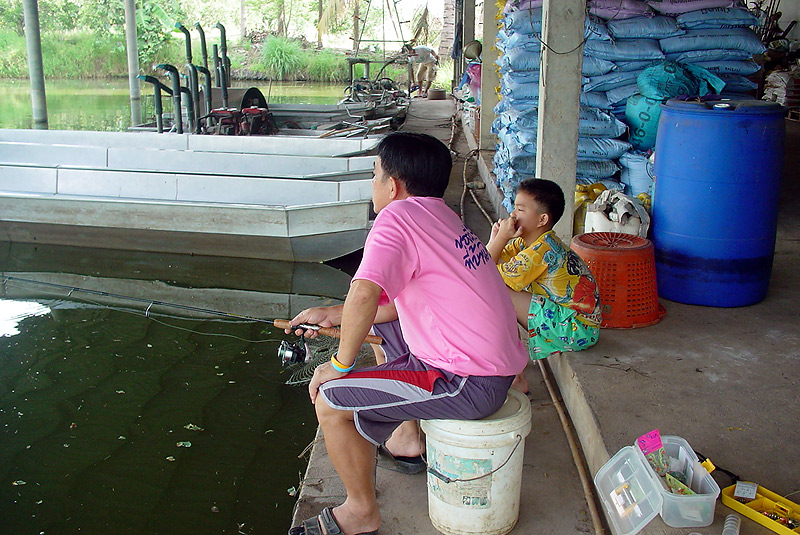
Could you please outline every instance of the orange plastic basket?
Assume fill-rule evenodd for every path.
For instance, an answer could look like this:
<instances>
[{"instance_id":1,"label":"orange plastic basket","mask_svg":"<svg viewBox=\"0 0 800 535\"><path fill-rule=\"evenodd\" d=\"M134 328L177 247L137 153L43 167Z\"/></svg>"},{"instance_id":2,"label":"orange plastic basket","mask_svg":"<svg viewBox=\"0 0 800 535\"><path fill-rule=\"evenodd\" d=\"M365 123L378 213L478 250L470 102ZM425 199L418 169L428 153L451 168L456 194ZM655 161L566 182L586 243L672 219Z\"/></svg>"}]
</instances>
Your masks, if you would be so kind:
<instances>
[{"instance_id":1,"label":"orange plastic basket","mask_svg":"<svg viewBox=\"0 0 800 535\"><path fill-rule=\"evenodd\" d=\"M665 314L665 310L658 302L654 250L652 242L644 238L628 234L608 232L596 232L577 235L571 240L571 248L585 261L598 284L602 306L602 317L601 328L636 328L652 325L660 321Z\"/></svg>"}]
</instances>

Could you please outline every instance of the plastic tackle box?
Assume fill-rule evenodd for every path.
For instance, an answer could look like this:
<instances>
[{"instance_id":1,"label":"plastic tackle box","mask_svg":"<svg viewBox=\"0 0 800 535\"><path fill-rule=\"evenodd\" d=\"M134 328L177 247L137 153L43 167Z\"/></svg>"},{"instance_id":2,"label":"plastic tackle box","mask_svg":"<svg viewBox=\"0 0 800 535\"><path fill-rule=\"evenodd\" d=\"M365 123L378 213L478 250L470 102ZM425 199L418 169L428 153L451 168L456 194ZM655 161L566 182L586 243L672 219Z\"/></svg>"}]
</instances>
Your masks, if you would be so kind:
<instances>
[{"instance_id":1,"label":"plastic tackle box","mask_svg":"<svg viewBox=\"0 0 800 535\"><path fill-rule=\"evenodd\" d=\"M758 486L756 498L746 503L739 502L734 496L735 484L722 490L722 503L773 531L782 535L800 535L800 528L792 529L764 515L765 512L774 513L785 518L800 519L800 505L793 502L763 487Z\"/></svg>"},{"instance_id":2,"label":"plastic tackle box","mask_svg":"<svg viewBox=\"0 0 800 535\"><path fill-rule=\"evenodd\" d=\"M716 500L720 493L720 488L708 472L700 463L694 451L685 439L675 436L661 436L662 442L667 455L684 463L683 467L690 487L697 495L684 495L674 494L665 489L656 473L650 466L641 450L636 445L623 447L596 474L594 480L608 519L617 535L632 535L639 532L659 513L667 525L678 528L710 526L713 522Z\"/></svg>"}]
</instances>

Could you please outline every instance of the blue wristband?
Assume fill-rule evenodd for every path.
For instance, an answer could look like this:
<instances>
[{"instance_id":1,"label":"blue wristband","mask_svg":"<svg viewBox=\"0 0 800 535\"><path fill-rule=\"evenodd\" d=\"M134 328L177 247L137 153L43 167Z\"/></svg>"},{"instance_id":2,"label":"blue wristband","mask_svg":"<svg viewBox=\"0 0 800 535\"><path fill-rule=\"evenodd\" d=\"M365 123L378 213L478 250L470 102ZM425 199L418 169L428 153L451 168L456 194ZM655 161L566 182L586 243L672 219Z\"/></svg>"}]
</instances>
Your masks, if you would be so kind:
<instances>
[{"instance_id":1,"label":"blue wristband","mask_svg":"<svg viewBox=\"0 0 800 535\"><path fill-rule=\"evenodd\" d=\"M355 361L348 367L346 367L338 361L337 356L338 352L332 355L330 362L332 367L337 371L341 373L348 373L353 369L355 365Z\"/></svg>"}]
</instances>

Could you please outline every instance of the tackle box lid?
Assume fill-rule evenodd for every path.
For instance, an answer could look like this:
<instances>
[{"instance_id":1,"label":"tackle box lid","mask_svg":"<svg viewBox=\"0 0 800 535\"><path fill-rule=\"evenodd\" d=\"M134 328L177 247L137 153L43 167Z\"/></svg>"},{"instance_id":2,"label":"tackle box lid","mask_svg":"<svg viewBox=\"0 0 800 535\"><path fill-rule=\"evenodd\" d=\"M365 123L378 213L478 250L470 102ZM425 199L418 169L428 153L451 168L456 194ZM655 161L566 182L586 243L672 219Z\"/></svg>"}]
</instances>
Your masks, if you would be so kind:
<instances>
[{"instance_id":1,"label":"tackle box lid","mask_svg":"<svg viewBox=\"0 0 800 535\"><path fill-rule=\"evenodd\" d=\"M612 524L617 535L634 535L640 531L661 512L663 503L661 492L661 485L638 447L634 446L626 446L619 450L595 475L594 481L608 518Z\"/></svg>"}]
</instances>

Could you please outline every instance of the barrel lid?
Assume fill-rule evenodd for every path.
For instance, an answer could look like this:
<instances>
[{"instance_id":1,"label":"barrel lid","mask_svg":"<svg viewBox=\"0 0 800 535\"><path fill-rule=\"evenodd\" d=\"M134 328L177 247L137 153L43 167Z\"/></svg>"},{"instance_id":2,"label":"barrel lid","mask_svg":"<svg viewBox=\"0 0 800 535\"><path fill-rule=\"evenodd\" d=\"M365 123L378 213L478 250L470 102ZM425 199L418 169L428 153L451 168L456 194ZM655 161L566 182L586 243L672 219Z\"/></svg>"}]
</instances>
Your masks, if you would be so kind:
<instances>
[{"instance_id":1,"label":"barrel lid","mask_svg":"<svg viewBox=\"0 0 800 535\"><path fill-rule=\"evenodd\" d=\"M733 112L751 114L767 114L778 113L782 115L784 112L783 107L778 103L759 100L731 100L727 99L706 101L702 102L696 101L686 101L671 99L663 107L678 110L698 112L723 112L728 113Z\"/></svg>"}]
</instances>

